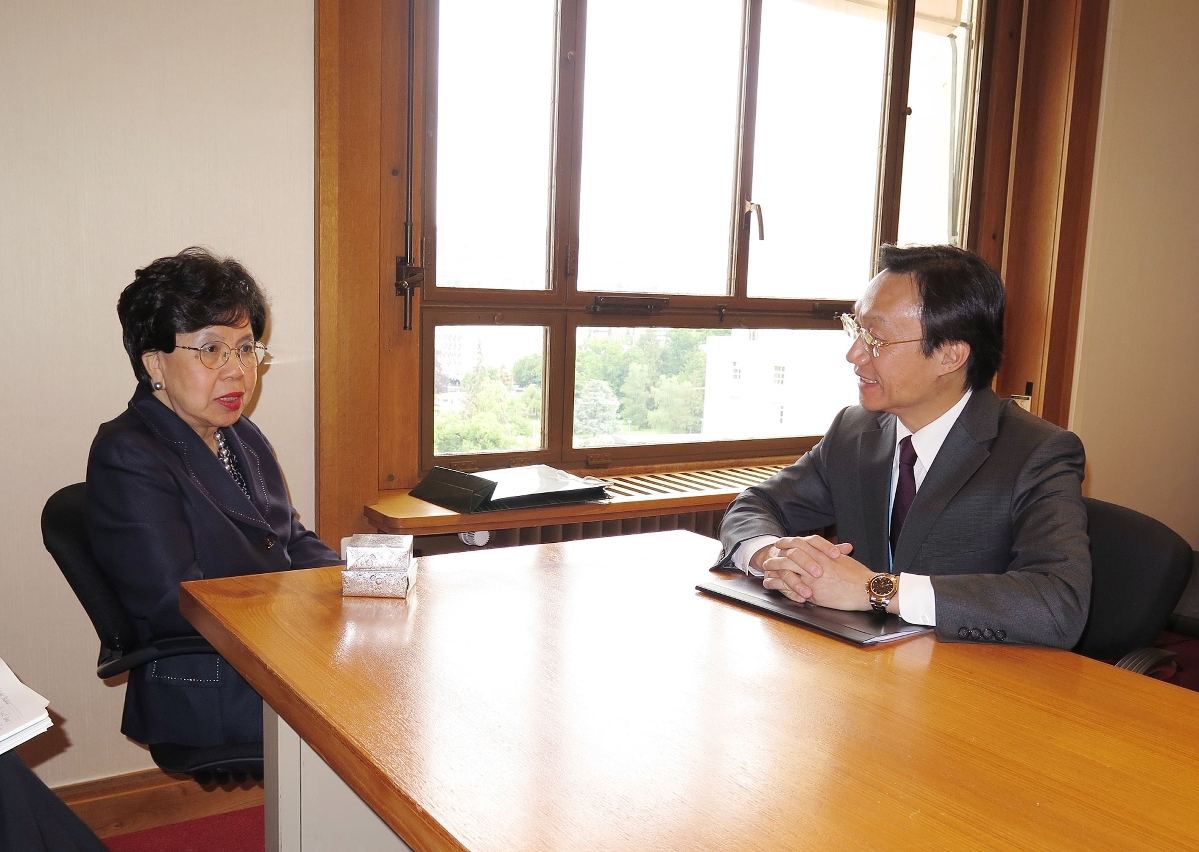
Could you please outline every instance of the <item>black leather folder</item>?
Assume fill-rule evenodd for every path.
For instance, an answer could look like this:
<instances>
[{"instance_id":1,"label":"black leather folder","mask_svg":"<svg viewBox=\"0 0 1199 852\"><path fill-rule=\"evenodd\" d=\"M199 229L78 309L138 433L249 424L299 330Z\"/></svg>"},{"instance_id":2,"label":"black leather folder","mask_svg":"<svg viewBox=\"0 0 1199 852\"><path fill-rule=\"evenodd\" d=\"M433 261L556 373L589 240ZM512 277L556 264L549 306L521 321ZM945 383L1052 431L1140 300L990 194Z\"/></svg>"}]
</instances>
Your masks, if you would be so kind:
<instances>
[{"instance_id":1,"label":"black leather folder","mask_svg":"<svg viewBox=\"0 0 1199 852\"><path fill-rule=\"evenodd\" d=\"M532 465L469 474L436 465L410 492L412 496L460 513L471 514L506 509L525 508L608 499L604 480L584 478L544 465Z\"/></svg>"},{"instance_id":2,"label":"black leather folder","mask_svg":"<svg viewBox=\"0 0 1199 852\"><path fill-rule=\"evenodd\" d=\"M871 645L894 641L931 632L931 627L910 624L894 614L882 614L871 611L843 611L825 608L809 603L795 603L779 592L765 589L760 578L740 575L733 579L709 581L695 586L699 591L783 618L857 645Z\"/></svg>"}]
</instances>

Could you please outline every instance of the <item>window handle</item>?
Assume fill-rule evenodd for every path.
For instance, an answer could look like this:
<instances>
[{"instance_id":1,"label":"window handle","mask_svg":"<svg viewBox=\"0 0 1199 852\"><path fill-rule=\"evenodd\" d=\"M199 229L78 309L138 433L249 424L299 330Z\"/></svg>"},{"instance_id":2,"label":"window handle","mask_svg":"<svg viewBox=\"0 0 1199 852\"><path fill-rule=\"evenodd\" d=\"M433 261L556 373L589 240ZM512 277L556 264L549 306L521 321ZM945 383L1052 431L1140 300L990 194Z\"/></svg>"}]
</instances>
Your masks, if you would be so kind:
<instances>
[{"instance_id":1,"label":"window handle","mask_svg":"<svg viewBox=\"0 0 1199 852\"><path fill-rule=\"evenodd\" d=\"M748 200L744 202L744 213L751 216L756 215L758 226L758 240L764 240L764 225L761 205Z\"/></svg>"}]
</instances>

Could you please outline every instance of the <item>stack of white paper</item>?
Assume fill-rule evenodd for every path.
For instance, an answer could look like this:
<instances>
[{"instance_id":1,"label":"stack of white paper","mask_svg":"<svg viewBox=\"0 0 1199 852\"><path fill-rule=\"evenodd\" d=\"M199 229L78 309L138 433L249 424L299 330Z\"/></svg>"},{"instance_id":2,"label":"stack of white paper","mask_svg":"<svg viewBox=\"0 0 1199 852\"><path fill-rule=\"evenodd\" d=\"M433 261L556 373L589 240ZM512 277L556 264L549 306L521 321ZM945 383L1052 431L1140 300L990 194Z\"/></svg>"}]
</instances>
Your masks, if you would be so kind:
<instances>
[{"instance_id":1,"label":"stack of white paper","mask_svg":"<svg viewBox=\"0 0 1199 852\"><path fill-rule=\"evenodd\" d=\"M0 753L4 753L48 729L52 724L47 710L48 700L20 682L4 661L0 658Z\"/></svg>"}]
</instances>

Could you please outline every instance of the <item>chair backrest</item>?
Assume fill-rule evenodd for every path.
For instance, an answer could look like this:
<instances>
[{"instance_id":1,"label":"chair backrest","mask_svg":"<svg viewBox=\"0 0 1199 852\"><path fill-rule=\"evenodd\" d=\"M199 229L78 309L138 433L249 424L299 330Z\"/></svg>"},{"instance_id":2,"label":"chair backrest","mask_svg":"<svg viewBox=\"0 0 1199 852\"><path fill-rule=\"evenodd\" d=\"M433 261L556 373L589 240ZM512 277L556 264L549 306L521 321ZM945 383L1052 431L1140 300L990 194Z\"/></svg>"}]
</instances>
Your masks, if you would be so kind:
<instances>
[{"instance_id":1,"label":"chair backrest","mask_svg":"<svg viewBox=\"0 0 1199 852\"><path fill-rule=\"evenodd\" d=\"M41 525L44 545L55 561L90 618L102 645L100 661L118 657L138 645L138 637L133 622L94 557L84 522L85 502L85 483L77 483L60 489L47 500L41 516Z\"/></svg>"},{"instance_id":2,"label":"chair backrest","mask_svg":"<svg viewBox=\"0 0 1199 852\"><path fill-rule=\"evenodd\" d=\"M102 644L97 673L100 677L108 677L155 659L178 654L216 653L200 636L172 637L140 644L133 622L95 559L85 525L85 483L78 483L61 488L47 500L41 518L43 541L87 613ZM264 763L262 742L198 747L166 743L149 744L152 758L165 772L190 774L199 784L239 782L249 779L262 780Z\"/></svg>"},{"instance_id":3,"label":"chair backrest","mask_svg":"<svg viewBox=\"0 0 1199 852\"><path fill-rule=\"evenodd\" d=\"M1093 574L1091 605L1087 623L1075 652L1099 659L1116 660L1136 649L1153 645L1187 585L1193 565L1193 552L1188 542L1161 522L1133 510L1091 498L1082 498L1087 510Z\"/></svg>"}]
</instances>

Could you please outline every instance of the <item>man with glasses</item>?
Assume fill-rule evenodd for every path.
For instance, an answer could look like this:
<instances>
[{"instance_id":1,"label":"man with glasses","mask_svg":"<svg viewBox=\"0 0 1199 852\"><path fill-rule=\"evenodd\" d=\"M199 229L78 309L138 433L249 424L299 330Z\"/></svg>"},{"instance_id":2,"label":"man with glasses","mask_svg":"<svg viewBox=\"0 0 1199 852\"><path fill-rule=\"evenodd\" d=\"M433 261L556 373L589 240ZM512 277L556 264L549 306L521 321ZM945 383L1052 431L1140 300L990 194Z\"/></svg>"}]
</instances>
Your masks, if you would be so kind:
<instances>
[{"instance_id":1,"label":"man with glasses","mask_svg":"<svg viewBox=\"0 0 1199 852\"><path fill-rule=\"evenodd\" d=\"M841 318L852 343L847 356L857 374L860 405L841 410L817 447L767 481L744 492L729 507L720 530L725 553L717 567L736 567L763 577L764 585L794 599L842 610L874 610L896 613L909 622L934 626L940 639L1074 647L1083 631L1089 607L1091 572L1086 514L1081 498L1085 451L1077 437L996 396L989 386L1002 360L1004 293L999 275L977 255L951 246L882 247L878 273L850 315ZM836 525L836 544L814 532Z\"/></svg>"}]
</instances>

